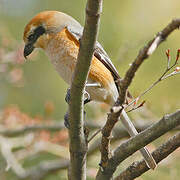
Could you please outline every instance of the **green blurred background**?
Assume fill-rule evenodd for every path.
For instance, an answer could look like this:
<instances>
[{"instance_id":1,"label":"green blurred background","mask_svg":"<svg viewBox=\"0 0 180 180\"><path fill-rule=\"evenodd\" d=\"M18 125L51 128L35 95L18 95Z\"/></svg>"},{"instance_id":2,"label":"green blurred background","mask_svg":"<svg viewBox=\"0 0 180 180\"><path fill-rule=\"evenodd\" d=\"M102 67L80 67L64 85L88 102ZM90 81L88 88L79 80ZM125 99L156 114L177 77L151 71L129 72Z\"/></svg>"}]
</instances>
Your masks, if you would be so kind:
<instances>
[{"instance_id":1,"label":"green blurred background","mask_svg":"<svg viewBox=\"0 0 180 180\"><path fill-rule=\"evenodd\" d=\"M110 0L112 1L105 0L104 2L99 35L98 39L111 58L122 77L129 66L129 65L136 57L140 48L142 47L170 22L174 18L180 17L180 0L153 0L149 1L141 0L132 0L120 1ZM53 116L54 119L62 119L67 108L64 99L66 92L67 86L54 70L44 52L40 51L37 56L32 56L31 59L17 65L18 68L22 68L23 74L23 82L20 86L8 82L6 76L0 77L0 110L11 104L17 104L22 111L27 113L32 116L39 114L44 116L44 104L48 101L53 102L55 109ZM48 10L56 10L64 12L72 16L79 21L82 25L84 24L85 8L86 1L82 0L21 0L0 0L0 30L5 29L5 31L13 37L19 46L23 44L22 39L24 27L32 17L41 11ZM141 67L136 76L130 88L132 95L136 97L144 90L150 86L162 73L166 67L167 61L165 52L169 47L172 57L172 61L175 59L177 50L180 48L180 32L176 31L169 37ZM173 112L180 107L180 76L178 75L161 83L142 98L146 100L148 108L159 117L167 113ZM88 111L90 112L88 116L93 116L93 107L90 107ZM151 176L147 176L146 179L151 179ZM159 173L156 177L157 180Z\"/></svg>"}]
</instances>

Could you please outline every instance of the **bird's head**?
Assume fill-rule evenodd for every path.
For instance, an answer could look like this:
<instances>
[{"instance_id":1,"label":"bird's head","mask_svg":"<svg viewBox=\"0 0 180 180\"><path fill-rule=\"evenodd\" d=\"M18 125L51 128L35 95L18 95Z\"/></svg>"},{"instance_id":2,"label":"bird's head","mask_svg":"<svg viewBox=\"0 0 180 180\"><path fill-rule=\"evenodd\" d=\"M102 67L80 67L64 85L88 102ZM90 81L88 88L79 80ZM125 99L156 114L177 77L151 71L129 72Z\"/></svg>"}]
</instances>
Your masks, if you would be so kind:
<instances>
[{"instance_id":1,"label":"bird's head","mask_svg":"<svg viewBox=\"0 0 180 180\"><path fill-rule=\"evenodd\" d=\"M24 31L24 35L23 37L25 44L24 52L24 56L25 58L32 53L35 48L45 48L47 44L49 41L51 35L59 32L64 28L69 25L79 26L79 23L70 16L61 12L55 11L45 11L38 14L34 17L32 19L26 26Z\"/></svg>"}]
</instances>

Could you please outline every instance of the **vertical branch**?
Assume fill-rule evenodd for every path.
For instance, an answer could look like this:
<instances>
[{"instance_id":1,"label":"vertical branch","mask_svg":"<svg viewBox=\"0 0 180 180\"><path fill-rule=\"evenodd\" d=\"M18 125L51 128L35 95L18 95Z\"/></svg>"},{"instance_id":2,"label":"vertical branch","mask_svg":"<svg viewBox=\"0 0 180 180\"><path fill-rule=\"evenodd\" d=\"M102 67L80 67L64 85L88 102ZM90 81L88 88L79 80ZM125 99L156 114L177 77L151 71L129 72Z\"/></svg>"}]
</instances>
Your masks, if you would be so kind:
<instances>
[{"instance_id":1,"label":"vertical branch","mask_svg":"<svg viewBox=\"0 0 180 180\"><path fill-rule=\"evenodd\" d=\"M120 107L121 108L116 107L112 107L111 112L108 116L106 123L102 130L102 137L100 149L101 153L101 159L100 166L101 168L105 168L107 165L109 159L111 155L110 148L110 146L111 134L114 127L117 122L120 115L123 109Z\"/></svg>"},{"instance_id":2,"label":"vertical branch","mask_svg":"<svg viewBox=\"0 0 180 180\"><path fill-rule=\"evenodd\" d=\"M71 86L71 99L69 108L70 126L69 134L70 138L70 179L76 179L80 180L82 179L86 179L86 163L87 145L85 136L84 132L83 111L83 101L85 85L91 61L93 55L94 47L96 42L98 30L99 21L102 8L102 0L88 0L86 8L86 16L85 25L82 38L80 42L80 47L79 51L77 64L75 70Z\"/></svg>"}]
</instances>

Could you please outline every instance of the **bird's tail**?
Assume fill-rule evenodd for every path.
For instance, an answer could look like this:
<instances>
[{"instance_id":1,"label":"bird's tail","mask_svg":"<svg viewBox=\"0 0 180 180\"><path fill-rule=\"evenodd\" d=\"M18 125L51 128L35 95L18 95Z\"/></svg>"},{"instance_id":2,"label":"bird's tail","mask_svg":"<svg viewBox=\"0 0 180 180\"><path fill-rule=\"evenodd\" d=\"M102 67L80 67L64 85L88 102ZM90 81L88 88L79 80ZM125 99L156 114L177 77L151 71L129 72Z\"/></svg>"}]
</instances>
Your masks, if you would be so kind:
<instances>
[{"instance_id":1,"label":"bird's tail","mask_svg":"<svg viewBox=\"0 0 180 180\"><path fill-rule=\"evenodd\" d=\"M137 135L138 133L132 122L128 116L124 109L123 108L121 115L121 120L126 129L131 137ZM140 151L146 162L149 168L154 169L155 169L156 165L156 163L154 159L151 154L146 147L144 147L140 149ZM111 103L108 104L112 106L113 106L117 99L119 95L118 89L116 87L115 82L114 84L110 84L110 87L109 88L111 93L112 99ZM129 97L131 96L129 92L128 98Z\"/></svg>"},{"instance_id":2,"label":"bird's tail","mask_svg":"<svg viewBox=\"0 0 180 180\"><path fill-rule=\"evenodd\" d=\"M130 136L134 136L138 134L137 130L136 129L130 119L124 109L121 114L121 120L123 124L128 132ZM144 147L140 149L140 151L145 160L147 165L148 165L149 168L154 169L155 169L157 164L156 163L154 159L151 154L146 147Z\"/></svg>"}]
</instances>

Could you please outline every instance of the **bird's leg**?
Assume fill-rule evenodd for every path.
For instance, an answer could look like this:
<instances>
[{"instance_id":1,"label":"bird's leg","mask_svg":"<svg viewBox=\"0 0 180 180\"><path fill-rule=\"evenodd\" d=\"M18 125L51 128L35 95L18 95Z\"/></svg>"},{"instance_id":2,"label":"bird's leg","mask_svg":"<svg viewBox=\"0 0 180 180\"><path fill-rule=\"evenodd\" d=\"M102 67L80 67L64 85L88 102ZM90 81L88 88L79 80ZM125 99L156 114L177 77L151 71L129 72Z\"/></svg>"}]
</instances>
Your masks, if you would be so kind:
<instances>
[{"instance_id":1,"label":"bird's leg","mask_svg":"<svg viewBox=\"0 0 180 180\"><path fill-rule=\"evenodd\" d=\"M90 102L91 101L89 93L86 91L84 93L85 98L86 97L84 101L84 105ZM70 95L70 88L68 88L67 91L65 99L66 103L69 104L71 98Z\"/></svg>"},{"instance_id":2,"label":"bird's leg","mask_svg":"<svg viewBox=\"0 0 180 180\"><path fill-rule=\"evenodd\" d=\"M68 110L64 116L64 124L67 129L69 129L70 126L69 121L69 108ZM65 100L68 105L69 105L70 99L70 88L68 88L66 93Z\"/></svg>"},{"instance_id":3,"label":"bird's leg","mask_svg":"<svg viewBox=\"0 0 180 180\"><path fill-rule=\"evenodd\" d=\"M65 100L68 105L69 105L70 99L70 88L68 88L66 93Z\"/></svg>"},{"instance_id":4,"label":"bird's leg","mask_svg":"<svg viewBox=\"0 0 180 180\"><path fill-rule=\"evenodd\" d=\"M69 129L70 126L69 121L69 112L68 110L64 116L64 123L65 127ZM84 105L90 102L91 101L89 93L85 91L84 94L85 98L86 97L84 101ZM65 99L66 103L69 105L71 97L70 96L70 88L68 88L67 91ZM84 110L84 122L86 118L86 113Z\"/></svg>"},{"instance_id":5,"label":"bird's leg","mask_svg":"<svg viewBox=\"0 0 180 180\"><path fill-rule=\"evenodd\" d=\"M67 129L69 129L70 126L69 121L69 109L64 116L64 124ZM84 122L86 119L86 112L84 110Z\"/></svg>"},{"instance_id":6,"label":"bird's leg","mask_svg":"<svg viewBox=\"0 0 180 180\"><path fill-rule=\"evenodd\" d=\"M69 120L69 109L64 116L64 124L67 129L71 128L70 127Z\"/></svg>"},{"instance_id":7,"label":"bird's leg","mask_svg":"<svg viewBox=\"0 0 180 180\"><path fill-rule=\"evenodd\" d=\"M89 94L86 90L84 96L87 96L84 101L84 105L90 102L91 100L90 94ZM98 83L90 83L86 84L86 87L100 87L102 86Z\"/></svg>"}]
</instances>

